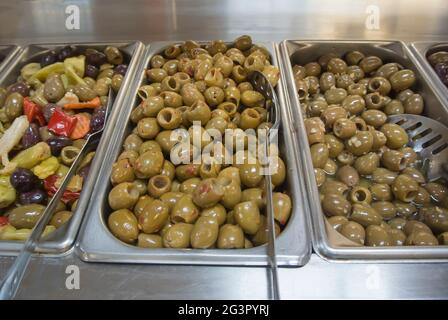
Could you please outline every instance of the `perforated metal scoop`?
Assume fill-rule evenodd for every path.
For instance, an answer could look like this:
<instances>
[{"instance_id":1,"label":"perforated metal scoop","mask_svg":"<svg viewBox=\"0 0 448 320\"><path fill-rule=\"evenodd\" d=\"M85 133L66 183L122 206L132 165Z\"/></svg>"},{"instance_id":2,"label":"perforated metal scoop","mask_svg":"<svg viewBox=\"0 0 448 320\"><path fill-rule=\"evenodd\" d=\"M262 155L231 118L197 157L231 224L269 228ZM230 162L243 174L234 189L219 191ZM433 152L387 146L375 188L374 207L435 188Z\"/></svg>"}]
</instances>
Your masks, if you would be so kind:
<instances>
[{"instance_id":1,"label":"perforated metal scoop","mask_svg":"<svg viewBox=\"0 0 448 320\"><path fill-rule=\"evenodd\" d=\"M433 181L442 178L448 180L448 128L439 122L435 120L423 116L408 114L403 114L399 115L394 115L389 117L389 122L395 123L401 126L407 133L409 137L409 141L408 146L413 148L414 151L419 154L423 162L423 169L426 170L426 176L429 181Z\"/></svg>"}]
</instances>

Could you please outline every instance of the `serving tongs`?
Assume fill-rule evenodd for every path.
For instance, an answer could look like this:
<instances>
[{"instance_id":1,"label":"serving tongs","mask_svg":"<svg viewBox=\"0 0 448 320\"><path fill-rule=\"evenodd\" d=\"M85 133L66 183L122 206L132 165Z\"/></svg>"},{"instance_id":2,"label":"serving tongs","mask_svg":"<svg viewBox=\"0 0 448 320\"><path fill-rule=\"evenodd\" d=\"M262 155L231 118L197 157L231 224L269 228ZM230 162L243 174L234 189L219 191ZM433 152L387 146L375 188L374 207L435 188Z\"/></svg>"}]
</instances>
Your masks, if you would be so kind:
<instances>
[{"instance_id":1,"label":"serving tongs","mask_svg":"<svg viewBox=\"0 0 448 320\"><path fill-rule=\"evenodd\" d=\"M448 128L439 122L428 117L410 114L402 114L398 115L389 116L388 121L399 125L407 132L409 139L408 146L412 148L420 157L422 161L422 169L428 180L433 181L443 178L448 182Z\"/></svg>"},{"instance_id":2,"label":"serving tongs","mask_svg":"<svg viewBox=\"0 0 448 320\"><path fill-rule=\"evenodd\" d=\"M13 299L18 289L30 260L37 247L43 232L52 217L57 206L64 192L72 177L77 171L79 166L87 153L96 148L99 142L108 118L113 101L114 96L113 91L109 89L108 97L103 125L101 129L89 135L84 145L72 164L67 174L63 180L59 188L50 201L34 227L29 237L25 242L22 249L0 284L0 299L5 300Z\"/></svg>"},{"instance_id":3,"label":"serving tongs","mask_svg":"<svg viewBox=\"0 0 448 320\"><path fill-rule=\"evenodd\" d=\"M262 94L265 99L265 107L267 111L267 120L273 123L272 127L268 131L264 141L265 156L269 156L270 143L274 142L274 138L277 136L280 125L280 113L277 96L272 86L262 72L254 71L248 75L248 79L255 91L257 91ZM280 300L276 253L275 236L275 226L273 202L272 181L269 171L265 176L265 184L267 203L267 209L268 241L267 249L269 268L269 294L271 299L276 300Z\"/></svg>"}]
</instances>

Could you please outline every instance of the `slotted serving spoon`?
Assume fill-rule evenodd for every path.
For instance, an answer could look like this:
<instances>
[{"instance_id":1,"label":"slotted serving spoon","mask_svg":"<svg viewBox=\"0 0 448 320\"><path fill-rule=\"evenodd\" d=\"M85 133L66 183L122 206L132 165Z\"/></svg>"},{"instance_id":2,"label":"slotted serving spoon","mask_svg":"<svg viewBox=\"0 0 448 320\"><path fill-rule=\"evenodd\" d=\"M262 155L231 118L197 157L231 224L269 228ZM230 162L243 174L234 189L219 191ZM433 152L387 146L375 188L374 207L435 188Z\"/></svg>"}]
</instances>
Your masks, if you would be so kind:
<instances>
[{"instance_id":1,"label":"slotted serving spoon","mask_svg":"<svg viewBox=\"0 0 448 320\"><path fill-rule=\"evenodd\" d=\"M98 131L90 134L81 150L71 166L67 174L63 180L58 190L48 204L45 210L37 222L19 254L9 269L0 286L0 300L12 299L16 294L20 284L33 253L34 253L43 232L52 217L55 210L71 178L77 171L79 166L87 153L96 147L99 142L112 106L113 104L113 91L109 89L108 99L105 112L103 127Z\"/></svg>"},{"instance_id":2,"label":"slotted serving spoon","mask_svg":"<svg viewBox=\"0 0 448 320\"><path fill-rule=\"evenodd\" d=\"M419 154L423 163L423 168L426 172L426 176L429 181L433 181L442 178L448 181L448 128L439 122L430 118L422 116L410 114L401 114L397 115L389 116L389 122L390 122L400 125L407 133L409 137L409 141L408 146L412 148L415 152Z\"/></svg>"},{"instance_id":3,"label":"slotted serving spoon","mask_svg":"<svg viewBox=\"0 0 448 320\"><path fill-rule=\"evenodd\" d=\"M273 123L272 127L268 131L264 141L265 155L268 155L269 146L276 136L280 125L280 111L276 94L272 86L265 76L261 72L255 71L249 74L248 78L254 89L263 95L265 99L265 104L268 114L268 118L267 120ZM265 175L267 206L268 240L267 248L269 263L269 290L270 298L274 300L280 300L276 254L275 243L275 227L273 201L271 176L269 173Z\"/></svg>"}]
</instances>

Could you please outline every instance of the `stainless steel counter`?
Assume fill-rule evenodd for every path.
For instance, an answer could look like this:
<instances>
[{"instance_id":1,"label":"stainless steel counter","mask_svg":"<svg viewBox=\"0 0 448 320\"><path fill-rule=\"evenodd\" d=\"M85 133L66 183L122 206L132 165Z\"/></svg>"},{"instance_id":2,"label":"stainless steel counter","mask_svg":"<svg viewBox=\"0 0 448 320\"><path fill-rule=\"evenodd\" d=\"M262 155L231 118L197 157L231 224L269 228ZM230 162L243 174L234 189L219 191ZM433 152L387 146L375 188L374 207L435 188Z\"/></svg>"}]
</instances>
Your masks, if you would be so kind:
<instances>
[{"instance_id":1,"label":"stainless steel counter","mask_svg":"<svg viewBox=\"0 0 448 320\"><path fill-rule=\"evenodd\" d=\"M229 40L243 33L252 35L255 40L279 41L285 39L397 39L407 41L432 40L448 40L448 2L444 0L420 1L412 0L382 1L359 1L354 0L332 1L255 0L251 1L194 1L166 0L125 2L120 0L100 1L81 0L64 2L55 0L35 1L4 1L0 2L0 44L24 44L40 42L122 40L136 39L141 41L198 39L203 40L219 38ZM208 299L242 298L267 299L267 273L265 268L246 268L195 266L117 265L82 262L72 251L65 256L56 258L34 257L16 298L80 299L112 299L162 299L203 298ZM309 263L301 268L281 268L279 272L281 295L282 299L319 298L448 298L448 264L375 264L329 263L314 254ZM69 30L65 27L68 16L65 12L67 5L77 5L80 10L80 30ZM67 276L70 285L70 267L67 275L67 266L78 266L80 277L80 290L66 288ZM0 278L4 275L12 261L12 257L0 257ZM369 19L379 12L379 28Z\"/></svg>"}]
</instances>

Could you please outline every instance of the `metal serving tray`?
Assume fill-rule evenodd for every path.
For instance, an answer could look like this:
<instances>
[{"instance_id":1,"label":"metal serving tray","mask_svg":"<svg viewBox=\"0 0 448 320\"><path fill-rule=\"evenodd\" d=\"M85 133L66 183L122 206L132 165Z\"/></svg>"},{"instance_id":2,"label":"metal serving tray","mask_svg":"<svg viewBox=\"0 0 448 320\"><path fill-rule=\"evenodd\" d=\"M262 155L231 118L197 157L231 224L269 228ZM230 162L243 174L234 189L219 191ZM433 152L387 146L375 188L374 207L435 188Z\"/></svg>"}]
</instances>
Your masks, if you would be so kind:
<instances>
[{"instance_id":1,"label":"metal serving tray","mask_svg":"<svg viewBox=\"0 0 448 320\"><path fill-rule=\"evenodd\" d=\"M73 43L41 44L33 44L26 47L7 67L4 72L0 77L0 86L6 86L15 82L20 73L20 69L26 64L32 62L38 62L43 54L50 50L57 49L69 44L78 46L82 50L89 48L93 48L99 50L104 50L106 46L111 45L118 47L123 53L125 57L125 61L129 63L127 73L122 83L122 87L117 94L102 138L96 150L96 154L90 168L89 177L84 183L83 189L78 203L77 208L69 222L56 231L44 241L40 242L36 250L40 253L60 254L68 250L73 245L82 220L96 180L108 143L113 131L114 125L121 112L120 108L121 102L126 96L126 89L134 77L137 67L139 58L144 51L144 47L142 43L138 41L120 42L116 42L93 43ZM19 252L23 245L23 241L0 241L0 254L7 255L14 255Z\"/></svg>"},{"instance_id":2,"label":"metal serving tray","mask_svg":"<svg viewBox=\"0 0 448 320\"><path fill-rule=\"evenodd\" d=\"M322 258L333 261L368 262L401 262L410 261L414 262L445 261L448 257L448 246L428 247L347 247L335 246L330 243L325 226L324 215L321 208L317 185L314 178L312 162L298 97L297 97L295 84L293 80L292 65L297 64L304 64L315 60L324 53L333 52L341 54L351 50L358 50L368 55L376 55L382 58L385 63L395 61L414 71L418 79L414 87L415 91L420 93L423 97L425 102L425 115L448 125L448 109L435 93L434 89L422 74L423 70L417 61L412 56L404 43L397 41L306 41L286 40L281 43L282 70L287 81L288 97L295 120L293 123L298 133L302 172L307 188L309 209L313 226L313 248Z\"/></svg>"},{"instance_id":3,"label":"metal serving tray","mask_svg":"<svg viewBox=\"0 0 448 320\"><path fill-rule=\"evenodd\" d=\"M20 51L21 49L19 46L15 45L0 45L0 75L6 67L14 58Z\"/></svg>"},{"instance_id":4,"label":"metal serving tray","mask_svg":"<svg viewBox=\"0 0 448 320\"><path fill-rule=\"evenodd\" d=\"M138 104L137 91L144 80L144 71L153 55L161 53L171 42L156 42L149 46L139 68L138 74L129 92L127 101L117 125L107 156L104 160L88 209L91 214L84 220L76 247L79 256L85 261L114 262L129 263L227 265L239 265L243 266L262 265L268 265L266 245L249 249L209 249L205 250L195 249L147 249L125 244L113 236L109 230L106 223L108 212L107 196L111 188L109 180L113 163L121 151L123 141L132 129L129 119L132 109ZM282 122L282 134L278 137L281 142L280 150L288 166L287 179L288 189L293 201L293 211L287 226L280 236L276 240L277 261L279 265L290 266L298 266L303 265L308 261L311 251L311 246L308 228L298 176L295 151L296 140L289 130L291 118L287 109L282 90L276 89L279 97ZM279 66L273 43L260 43L270 50L273 64ZM277 88L282 87L281 80Z\"/></svg>"},{"instance_id":5,"label":"metal serving tray","mask_svg":"<svg viewBox=\"0 0 448 320\"><path fill-rule=\"evenodd\" d=\"M425 72L424 76L428 79L426 80L431 83L440 100L443 101L446 106L448 106L448 89L442 82L426 58L433 53L440 51L448 51L448 41L444 42L433 42L414 42L410 44L410 48L415 57L419 62Z\"/></svg>"}]
</instances>

